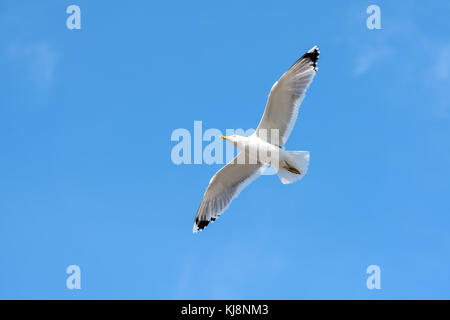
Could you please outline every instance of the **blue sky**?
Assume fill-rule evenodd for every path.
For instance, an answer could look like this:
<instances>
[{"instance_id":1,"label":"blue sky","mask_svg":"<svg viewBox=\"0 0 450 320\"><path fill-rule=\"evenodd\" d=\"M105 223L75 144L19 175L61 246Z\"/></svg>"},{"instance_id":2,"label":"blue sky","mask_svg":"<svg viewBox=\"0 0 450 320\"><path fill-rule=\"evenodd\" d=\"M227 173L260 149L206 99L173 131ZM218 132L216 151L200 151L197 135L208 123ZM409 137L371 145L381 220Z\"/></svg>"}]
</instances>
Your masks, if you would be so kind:
<instances>
[{"instance_id":1,"label":"blue sky","mask_svg":"<svg viewBox=\"0 0 450 320\"><path fill-rule=\"evenodd\" d=\"M8 1L0 3L0 298L45 299L379 299L450 298L450 98L448 92L450 85L450 4L446 1L285 1L169 2L51 1ZM194 121L202 120L204 129L255 128L262 114L270 87L293 62L314 44L320 47L319 71L300 110L299 119L286 148L311 151L310 169L302 182L283 186L276 176L265 176L254 182L237 198L222 217L200 234L191 234L195 213L209 179L222 165L174 165L171 160L171 133L178 128L193 130ZM81 7L82 30L66 29L66 8L73 3ZM366 8L373 3L381 6L381 30L366 29ZM81 266L81 290L66 289L66 267L73 264ZM381 269L381 290L366 289L366 267L377 264Z\"/></svg>"}]
</instances>

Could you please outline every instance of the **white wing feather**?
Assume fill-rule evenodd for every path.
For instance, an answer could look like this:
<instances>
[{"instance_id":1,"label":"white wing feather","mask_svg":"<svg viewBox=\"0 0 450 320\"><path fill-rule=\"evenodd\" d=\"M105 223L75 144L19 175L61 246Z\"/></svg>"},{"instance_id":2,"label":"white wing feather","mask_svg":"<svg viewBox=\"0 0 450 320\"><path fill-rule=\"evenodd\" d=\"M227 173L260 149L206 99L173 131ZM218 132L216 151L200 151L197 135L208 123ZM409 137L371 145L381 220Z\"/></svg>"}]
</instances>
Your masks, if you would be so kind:
<instances>
[{"instance_id":1,"label":"white wing feather","mask_svg":"<svg viewBox=\"0 0 450 320\"><path fill-rule=\"evenodd\" d=\"M244 153L241 153L217 172L212 178L202 200L197 212L193 228L194 233L202 230L212 221L214 222L228 207L233 199L238 196L241 191L254 180L259 177L262 172L267 166L260 163L254 164L250 164L242 159Z\"/></svg>"},{"instance_id":2,"label":"white wing feather","mask_svg":"<svg viewBox=\"0 0 450 320\"><path fill-rule=\"evenodd\" d=\"M270 92L265 111L256 131L257 135L268 142L283 148L293 128L298 116L299 107L305 95L306 91L313 79L317 70L317 61L320 53L317 47L315 46L302 56L273 86ZM275 141L271 141L271 129L279 129L279 140Z\"/></svg>"}]
</instances>

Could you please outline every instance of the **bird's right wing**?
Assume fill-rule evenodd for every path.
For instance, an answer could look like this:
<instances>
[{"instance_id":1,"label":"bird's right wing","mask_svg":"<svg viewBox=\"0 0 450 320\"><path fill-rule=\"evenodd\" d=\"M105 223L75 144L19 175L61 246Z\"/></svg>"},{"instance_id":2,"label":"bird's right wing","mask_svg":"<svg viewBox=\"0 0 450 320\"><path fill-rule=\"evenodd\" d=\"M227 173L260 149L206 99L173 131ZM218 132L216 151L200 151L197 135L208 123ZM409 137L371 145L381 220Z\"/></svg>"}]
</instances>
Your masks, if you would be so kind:
<instances>
[{"instance_id":1,"label":"bird's right wing","mask_svg":"<svg viewBox=\"0 0 450 320\"><path fill-rule=\"evenodd\" d=\"M232 160L215 174L212 178L202 200L197 212L193 228L193 233L203 230L211 221L215 221L228 207L233 199L238 196L241 191L249 184L257 178L267 166L261 163L251 164L242 152Z\"/></svg>"},{"instance_id":2,"label":"bird's right wing","mask_svg":"<svg viewBox=\"0 0 450 320\"><path fill-rule=\"evenodd\" d=\"M297 119L299 107L305 95L306 90L312 81L317 70L316 66L319 55L319 49L315 46L305 54L287 71L283 75L273 86L270 92L265 111L256 131L256 133L260 138L278 146L283 148L289 136ZM279 139L273 142L277 137L272 135L272 129L277 129Z\"/></svg>"}]
</instances>

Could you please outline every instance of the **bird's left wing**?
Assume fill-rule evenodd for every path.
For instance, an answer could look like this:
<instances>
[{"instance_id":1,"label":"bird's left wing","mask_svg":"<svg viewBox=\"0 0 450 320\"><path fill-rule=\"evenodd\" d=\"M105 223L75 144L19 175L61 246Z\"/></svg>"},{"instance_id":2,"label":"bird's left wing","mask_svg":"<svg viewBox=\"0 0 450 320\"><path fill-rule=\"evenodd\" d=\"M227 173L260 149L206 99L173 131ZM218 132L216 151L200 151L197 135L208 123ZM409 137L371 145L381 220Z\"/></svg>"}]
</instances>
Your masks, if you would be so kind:
<instances>
[{"instance_id":1,"label":"bird's left wing","mask_svg":"<svg viewBox=\"0 0 450 320\"><path fill-rule=\"evenodd\" d=\"M260 163L252 164L246 159L244 154L242 152L232 160L215 174L212 178L202 200L197 212L193 228L193 233L203 230L211 221L214 222L228 207L233 199L238 196L241 191L249 184L257 178L268 165Z\"/></svg>"},{"instance_id":2,"label":"bird's left wing","mask_svg":"<svg viewBox=\"0 0 450 320\"><path fill-rule=\"evenodd\" d=\"M283 148L292 130L297 118L299 107L304 97L306 91L313 79L317 70L317 62L319 55L319 49L315 46L302 56L273 86L270 92L265 111L256 131L257 136L271 143ZM279 130L278 134L279 140L271 141L278 137L272 135L271 129Z\"/></svg>"}]
</instances>

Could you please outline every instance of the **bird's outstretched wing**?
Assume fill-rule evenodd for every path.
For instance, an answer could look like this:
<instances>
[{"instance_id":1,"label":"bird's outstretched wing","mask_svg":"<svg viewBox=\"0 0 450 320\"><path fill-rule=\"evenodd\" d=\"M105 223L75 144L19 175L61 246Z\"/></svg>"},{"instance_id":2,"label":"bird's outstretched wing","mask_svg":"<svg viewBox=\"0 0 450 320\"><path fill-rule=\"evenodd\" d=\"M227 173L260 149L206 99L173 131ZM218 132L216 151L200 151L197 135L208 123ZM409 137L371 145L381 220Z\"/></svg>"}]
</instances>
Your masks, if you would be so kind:
<instances>
[{"instance_id":1,"label":"bird's outstretched wing","mask_svg":"<svg viewBox=\"0 0 450 320\"><path fill-rule=\"evenodd\" d=\"M257 136L271 143L283 148L289 136L297 119L299 107L305 95L306 91L313 79L317 70L317 62L319 55L319 49L315 46L306 53L296 62L291 67L273 86L269 95L265 111L256 131ZM279 129L279 139L274 142L276 136L271 136L271 129Z\"/></svg>"},{"instance_id":2,"label":"bird's outstretched wing","mask_svg":"<svg viewBox=\"0 0 450 320\"><path fill-rule=\"evenodd\" d=\"M203 230L211 221L214 222L228 207L233 199L238 196L241 191L249 184L257 178L267 166L261 163L253 164L248 162L243 153L241 153L217 172L212 178L202 200L197 212L193 228L193 233Z\"/></svg>"}]
</instances>

